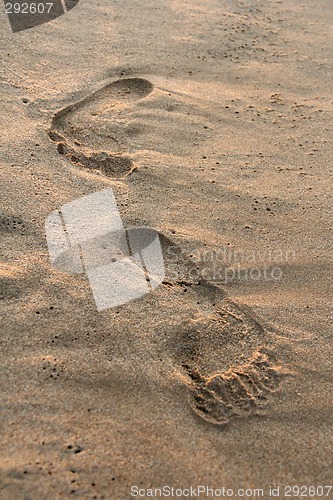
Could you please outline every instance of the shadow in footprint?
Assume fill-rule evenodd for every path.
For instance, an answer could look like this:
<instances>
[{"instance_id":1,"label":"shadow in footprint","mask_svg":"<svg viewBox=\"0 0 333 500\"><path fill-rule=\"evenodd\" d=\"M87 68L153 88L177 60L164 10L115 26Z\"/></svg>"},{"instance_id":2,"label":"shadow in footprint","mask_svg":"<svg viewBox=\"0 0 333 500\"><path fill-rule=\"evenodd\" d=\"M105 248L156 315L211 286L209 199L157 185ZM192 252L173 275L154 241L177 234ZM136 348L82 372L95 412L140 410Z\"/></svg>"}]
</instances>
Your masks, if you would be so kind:
<instances>
[{"instance_id":1,"label":"shadow in footprint","mask_svg":"<svg viewBox=\"0 0 333 500\"><path fill-rule=\"evenodd\" d=\"M120 178L129 174L134 168L133 161L126 155L129 149L128 137L141 132L134 128L127 130L127 118L130 113L132 105L150 94L154 87L148 80L141 78L127 78L115 81L111 83L80 101L61 110L54 116L49 133L51 140L57 143L58 153L67 157L75 164L93 170L99 170L106 176Z\"/></svg>"}]
</instances>

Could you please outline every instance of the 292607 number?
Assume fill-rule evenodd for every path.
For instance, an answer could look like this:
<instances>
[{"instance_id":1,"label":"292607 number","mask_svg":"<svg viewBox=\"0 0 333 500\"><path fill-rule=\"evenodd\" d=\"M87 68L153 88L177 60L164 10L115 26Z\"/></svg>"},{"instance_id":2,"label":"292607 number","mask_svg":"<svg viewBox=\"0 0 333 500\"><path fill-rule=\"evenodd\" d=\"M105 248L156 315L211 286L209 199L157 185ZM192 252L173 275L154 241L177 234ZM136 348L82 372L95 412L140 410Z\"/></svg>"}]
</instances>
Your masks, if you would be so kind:
<instances>
[{"instance_id":1,"label":"292607 number","mask_svg":"<svg viewBox=\"0 0 333 500\"><path fill-rule=\"evenodd\" d=\"M6 14L37 14L50 13L51 9L53 5L53 2L48 2L46 3L29 3L31 4L25 3L20 4L18 3L6 3Z\"/></svg>"},{"instance_id":2,"label":"292607 number","mask_svg":"<svg viewBox=\"0 0 333 500\"><path fill-rule=\"evenodd\" d=\"M287 497L317 497L315 498L322 497L327 497L332 490L332 486L317 486L284 486L284 496Z\"/></svg>"}]
</instances>

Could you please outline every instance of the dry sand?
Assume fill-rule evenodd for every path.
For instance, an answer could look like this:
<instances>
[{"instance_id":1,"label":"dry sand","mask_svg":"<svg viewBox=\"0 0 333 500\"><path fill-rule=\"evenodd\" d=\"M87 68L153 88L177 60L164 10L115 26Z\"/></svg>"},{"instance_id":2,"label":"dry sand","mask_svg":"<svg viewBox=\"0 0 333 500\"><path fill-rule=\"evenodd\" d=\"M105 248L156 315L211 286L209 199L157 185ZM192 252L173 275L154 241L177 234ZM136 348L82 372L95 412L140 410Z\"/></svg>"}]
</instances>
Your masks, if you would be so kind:
<instances>
[{"instance_id":1,"label":"dry sand","mask_svg":"<svg viewBox=\"0 0 333 500\"><path fill-rule=\"evenodd\" d=\"M216 488L242 488L264 488L264 498L269 498L269 487L280 485L280 498L285 498L284 485L332 485L332 305L331 301L332 81L332 5L330 0L233 1L229 0L81 1L70 13L35 29L13 34L1 7L1 265L1 388L2 392L1 455L1 498L17 500L70 498L131 499L131 485L146 488L167 485L183 488L200 484ZM160 232L167 270L165 281L154 293L119 307L97 312L86 276L61 272L50 265L43 225L48 214L70 200L107 188L113 188L125 226L151 226ZM241 275L224 279L225 268L238 263L235 252L240 256ZM213 258L222 277L212 276Z\"/></svg>"}]
</instances>

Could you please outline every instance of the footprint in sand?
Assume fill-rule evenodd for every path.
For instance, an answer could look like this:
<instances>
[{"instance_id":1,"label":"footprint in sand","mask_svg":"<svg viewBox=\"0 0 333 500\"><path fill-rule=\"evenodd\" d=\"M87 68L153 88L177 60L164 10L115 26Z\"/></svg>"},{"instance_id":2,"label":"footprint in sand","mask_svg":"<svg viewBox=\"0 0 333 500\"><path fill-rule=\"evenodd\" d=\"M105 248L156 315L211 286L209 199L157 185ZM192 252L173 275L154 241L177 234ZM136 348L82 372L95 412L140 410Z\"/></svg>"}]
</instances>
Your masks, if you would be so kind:
<instances>
[{"instance_id":1,"label":"footprint in sand","mask_svg":"<svg viewBox=\"0 0 333 500\"><path fill-rule=\"evenodd\" d=\"M135 77L116 80L80 101L61 110L54 116L49 133L51 140L57 143L58 152L67 157L75 164L90 169L98 170L108 177L124 178L133 170L134 166L131 156L138 151L149 150L164 154L185 155L193 148L193 144L205 141L208 135L207 126L203 127L202 122L206 124L212 119L209 113L191 101L189 97L179 96L176 92L156 86L144 78Z\"/></svg>"},{"instance_id":2,"label":"footprint in sand","mask_svg":"<svg viewBox=\"0 0 333 500\"><path fill-rule=\"evenodd\" d=\"M140 130L124 128L124 122L130 113L134 103L150 94L153 89L151 82L141 78L130 78L118 80L109 84L81 101L62 109L54 116L49 134L50 139L58 143L57 149L60 154L65 155L74 163L90 169L99 169L105 176L116 177L126 175L133 167L133 163L126 153L129 149L128 138L131 134L140 133Z\"/></svg>"},{"instance_id":3,"label":"footprint in sand","mask_svg":"<svg viewBox=\"0 0 333 500\"><path fill-rule=\"evenodd\" d=\"M271 332L264 328L250 310L231 301L222 289L197 278L196 267L169 238L159 234L165 261L165 278L162 284L151 294L100 314L96 310L91 298L89 313L80 328L89 332L92 324L99 323L102 331L107 331L111 324L115 341L112 345L111 356L117 351L117 355L131 359L139 371L144 372L148 367L147 378L153 366L151 359L163 361L161 365L161 385L169 378L171 366L176 381L182 385L188 394L188 401L195 414L211 424L224 425L236 418L254 416L267 409L270 400L286 371L281 368L274 355L275 339ZM24 300L27 293L32 296L43 289L48 294L49 283L52 283L52 300L59 300L59 309L64 310L56 327L59 338L67 339L67 328L62 318L73 311L84 311L89 305L89 299L85 293L77 295L72 293L73 283L67 283L63 275L50 281L49 271L45 271L27 255L27 262L19 266L0 262L0 300ZM179 394L178 405L184 405L183 390ZM122 340L117 343L118 330ZM175 393L170 396L174 399L178 397Z\"/></svg>"},{"instance_id":4,"label":"footprint in sand","mask_svg":"<svg viewBox=\"0 0 333 500\"><path fill-rule=\"evenodd\" d=\"M189 390L191 407L201 417L210 423L222 425L228 423L233 417L244 417L257 414L266 407L270 396L277 388L282 377L286 373L277 362L270 344L272 339L251 312L228 299L222 289L199 279L187 281L187 276L195 276L193 265L182 256L177 264L174 260L165 274L174 277L163 282L170 295L169 299L173 312L168 315L169 321L168 326L159 330L158 335L168 348L173 365L180 367ZM172 249L172 255L181 255L181 250L176 251L173 244L164 237L160 237L164 250ZM181 270L179 279L175 279L175 269Z\"/></svg>"}]
</instances>

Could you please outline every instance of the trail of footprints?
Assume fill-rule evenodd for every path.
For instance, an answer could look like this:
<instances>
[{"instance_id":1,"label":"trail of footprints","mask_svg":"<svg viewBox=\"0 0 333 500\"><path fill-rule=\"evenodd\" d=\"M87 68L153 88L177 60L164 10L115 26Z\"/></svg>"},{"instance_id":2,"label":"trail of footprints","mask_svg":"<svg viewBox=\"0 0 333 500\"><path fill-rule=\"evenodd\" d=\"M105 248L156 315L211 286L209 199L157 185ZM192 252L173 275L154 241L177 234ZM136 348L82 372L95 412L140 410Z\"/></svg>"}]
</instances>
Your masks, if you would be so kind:
<instances>
[{"instance_id":1,"label":"trail of footprints","mask_svg":"<svg viewBox=\"0 0 333 500\"><path fill-rule=\"evenodd\" d=\"M195 413L208 422L219 425L227 424L233 418L254 415L265 406L271 393L278 387L281 377L281 370L271 352L261 347L265 342L265 332L261 326L250 314L226 298L222 290L217 287L202 282L192 283L171 281L164 286L191 291L186 296L184 308L172 315L175 319L171 328L177 337L172 349L172 356L187 377L189 390L190 404ZM59 111L54 117L49 134L50 138L57 143L57 151L69 158L73 163L89 169L100 170L102 174L112 177L125 177L135 166L128 155L134 138L142 132L141 125L133 123L129 126L128 117L132 112L132 106L151 93L154 85L142 78L125 78L113 82L86 98ZM188 314L188 307L193 309L193 305L207 300L210 296L214 296L220 304L207 315L203 310L197 321L187 320L179 330L177 323ZM174 247L173 243L161 234L161 240L164 251ZM188 263L184 276L190 270L192 263ZM175 266L180 269L186 259L182 258L180 264ZM183 255L179 248L176 254Z\"/></svg>"}]
</instances>

